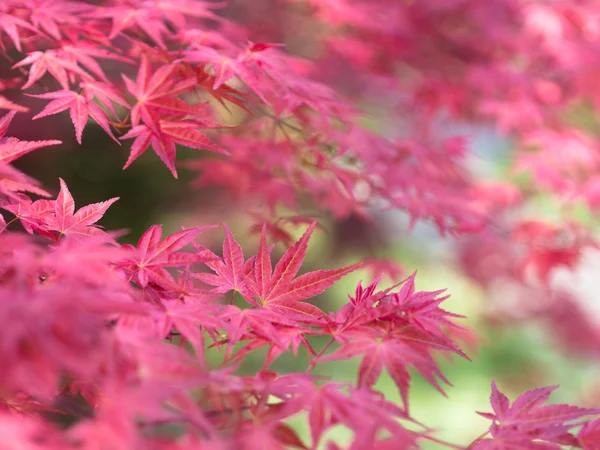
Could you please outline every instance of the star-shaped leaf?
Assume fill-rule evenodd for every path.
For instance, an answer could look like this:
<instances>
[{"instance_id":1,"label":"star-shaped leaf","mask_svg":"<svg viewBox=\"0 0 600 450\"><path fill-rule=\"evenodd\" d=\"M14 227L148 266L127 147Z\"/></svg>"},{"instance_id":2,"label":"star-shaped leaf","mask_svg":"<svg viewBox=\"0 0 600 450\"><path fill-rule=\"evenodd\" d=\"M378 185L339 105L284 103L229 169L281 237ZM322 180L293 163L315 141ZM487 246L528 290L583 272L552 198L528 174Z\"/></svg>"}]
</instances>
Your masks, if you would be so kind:
<instances>
[{"instance_id":1,"label":"star-shaped leaf","mask_svg":"<svg viewBox=\"0 0 600 450\"><path fill-rule=\"evenodd\" d=\"M106 234L95 223L102 217L110 206L119 199L118 197L102 202L92 204L82 207L76 213L74 200L64 180L60 178L60 191L54 203L54 214L46 219L45 224L45 229L56 231L59 233L58 239L63 235L68 236L76 235L83 236L92 236Z\"/></svg>"},{"instance_id":2,"label":"star-shaped leaf","mask_svg":"<svg viewBox=\"0 0 600 450\"><path fill-rule=\"evenodd\" d=\"M131 274L133 280L141 286L146 287L150 281L160 286L173 288L178 286L175 281L165 267L180 267L206 261L208 258L193 253L176 251L193 241L199 234L209 229L217 227L216 225L185 229L171 235L162 240L162 225L153 225L142 235L137 244L137 249L130 245L122 246L133 250L137 250L138 254L135 259L123 262L122 267Z\"/></svg>"},{"instance_id":3,"label":"star-shaped leaf","mask_svg":"<svg viewBox=\"0 0 600 450\"><path fill-rule=\"evenodd\" d=\"M316 225L314 221L299 240L288 249L273 270L266 242L266 227L263 226L258 253L255 260L253 272L248 276L248 285L251 291L261 302L266 308L284 309L293 314L314 315L319 311L316 307L312 308L307 305L298 305L297 302L316 296L333 285L335 281L361 267L361 263L338 269L309 272L294 279L300 268L305 257L309 240Z\"/></svg>"}]
</instances>

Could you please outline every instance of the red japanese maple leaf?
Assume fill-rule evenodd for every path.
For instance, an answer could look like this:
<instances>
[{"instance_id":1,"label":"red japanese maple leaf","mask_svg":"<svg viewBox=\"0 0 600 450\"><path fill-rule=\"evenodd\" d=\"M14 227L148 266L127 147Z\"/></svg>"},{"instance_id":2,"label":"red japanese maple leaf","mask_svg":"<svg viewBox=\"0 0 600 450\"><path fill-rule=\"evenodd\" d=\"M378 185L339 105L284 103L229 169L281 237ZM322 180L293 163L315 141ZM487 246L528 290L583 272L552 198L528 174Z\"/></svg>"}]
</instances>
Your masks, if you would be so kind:
<instances>
[{"instance_id":1,"label":"red japanese maple leaf","mask_svg":"<svg viewBox=\"0 0 600 450\"><path fill-rule=\"evenodd\" d=\"M32 86L48 71L59 83L64 90L68 90L69 86L69 74L77 74L83 79L91 79L90 75L88 74L74 63L65 58L61 50L48 50L44 52L35 51L28 54L28 56L13 66L13 69L32 64L31 65L27 82L21 88L26 89Z\"/></svg>"},{"instance_id":2,"label":"red japanese maple leaf","mask_svg":"<svg viewBox=\"0 0 600 450\"><path fill-rule=\"evenodd\" d=\"M54 99L39 113L33 117L33 120L56 114L65 110L69 109L71 119L75 129L77 142L81 145L82 139L82 134L90 115L107 134L116 142L120 145L120 143L113 134L109 126L106 113L98 106L91 101L88 97L71 90L63 90L37 95L29 95L33 97L47 99Z\"/></svg>"},{"instance_id":3,"label":"red japanese maple leaf","mask_svg":"<svg viewBox=\"0 0 600 450\"><path fill-rule=\"evenodd\" d=\"M2 208L14 214L20 221L22 226L29 234L33 234L34 231L43 234L45 233L44 228L46 217L51 216L55 210L54 201L43 199L37 200L33 202L29 199L18 199L19 201L11 203L6 203L2 204Z\"/></svg>"},{"instance_id":4,"label":"red japanese maple leaf","mask_svg":"<svg viewBox=\"0 0 600 450\"><path fill-rule=\"evenodd\" d=\"M0 13L0 28L8 35L19 52L23 51L22 50L20 39L19 28L25 29L31 31L35 31L35 27L34 27L26 21L14 16L8 14Z\"/></svg>"},{"instance_id":5,"label":"red japanese maple leaf","mask_svg":"<svg viewBox=\"0 0 600 450\"><path fill-rule=\"evenodd\" d=\"M82 207L76 213L74 200L64 180L60 179L60 191L54 204L54 214L46 217L43 223L44 229L58 232L57 240L63 235L68 236L95 236L106 234L95 223L102 217L110 206L119 199L118 197L110 199L106 201L92 204Z\"/></svg>"},{"instance_id":6,"label":"red japanese maple leaf","mask_svg":"<svg viewBox=\"0 0 600 450\"><path fill-rule=\"evenodd\" d=\"M67 41L62 44L61 49L67 58L75 64L79 64L97 77L106 82L109 81L99 63L94 58L108 59L133 64L135 63L130 59L104 49L96 44L86 40L79 40L74 42Z\"/></svg>"},{"instance_id":7,"label":"red japanese maple leaf","mask_svg":"<svg viewBox=\"0 0 600 450\"><path fill-rule=\"evenodd\" d=\"M131 112L131 122L134 127L142 121L155 133L160 133L160 125L159 120L160 114L189 115L206 115L208 111L204 107L192 106L182 100L176 98L176 96L193 88L196 84L196 77L178 79L175 75L179 68L175 64L163 65L153 73L147 57L143 54L135 83L123 75L127 90L138 99Z\"/></svg>"},{"instance_id":8,"label":"red japanese maple leaf","mask_svg":"<svg viewBox=\"0 0 600 450\"><path fill-rule=\"evenodd\" d=\"M180 267L206 261L208 257L190 253L176 251L193 241L200 233L216 227L216 225L185 229L169 236L161 241L162 225L153 225L141 236L137 244L137 248L127 244L122 247L137 251L138 255L134 259L121 262L121 267L131 274L132 279L142 287L146 287L150 281L160 286L177 289L177 284L165 267Z\"/></svg>"},{"instance_id":9,"label":"red japanese maple leaf","mask_svg":"<svg viewBox=\"0 0 600 450\"><path fill-rule=\"evenodd\" d=\"M198 122L180 120L176 121L158 120L157 122L160 132L153 131L151 127L145 124L135 126L119 139L124 139L135 138L127 161L123 168L127 168L151 145L155 152L171 172L176 179L178 176L175 168L176 150L176 143L197 149L204 149L226 154L226 151L211 141L205 134L198 130L199 126Z\"/></svg>"},{"instance_id":10,"label":"red japanese maple leaf","mask_svg":"<svg viewBox=\"0 0 600 450\"><path fill-rule=\"evenodd\" d=\"M322 315L322 311L315 306L300 302L319 294L334 284L337 280L362 266L362 262L344 268L329 270L321 270L304 274L294 279L300 268L305 257L309 239L317 223L313 222L299 240L288 249L273 270L270 256L266 242L266 227L263 226L260 243L253 270L246 279L251 293L258 298L263 306L269 309L287 314Z\"/></svg>"},{"instance_id":11,"label":"red japanese maple leaf","mask_svg":"<svg viewBox=\"0 0 600 450\"><path fill-rule=\"evenodd\" d=\"M493 413L477 413L482 416L493 421L489 431L493 438L478 440L472 448L479 450L494 450L543 449L559 449L561 445L567 445L578 446L577 439L568 431L579 424L575 421L586 416L599 415L600 409L589 409L564 404L544 405L552 392L559 386L552 386L530 390L520 395L511 405L509 399L499 391L495 382L492 382L492 393L490 399Z\"/></svg>"},{"instance_id":12,"label":"red japanese maple leaf","mask_svg":"<svg viewBox=\"0 0 600 450\"><path fill-rule=\"evenodd\" d=\"M397 419L412 420L408 415L406 410L386 399L374 390L349 388L350 396L346 393L343 385L339 383L329 382L322 385L316 385L313 380L298 374L292 374L278 378L277 382L281 382L288 378L293 381L293 385L287 389L294 394L290 402L299 404L308 411L308 423L315 448L328 428L333 425L342 424L353 430L356 435L361 437L364 445L350 448L355 449L371 448L370 444L375 440L376 431L380 428L393 435L396 442L403 443L412 434L399 425ZM409 445L405 448L414 448Z\"/></svg>"},{"instance_id":13,"label":"red japanese maple leaf","mask_svg":"<svg viewBox=\"0 0 600 450\"><path fill-rule=\"evenodd\" d=\"M255 306L259 305L254 302L245 282L245 278L249 271L249 267L245 269L243 250L235 239L228 226L224 224L226 236L223 245L223 255L222 259L205 249L201 251L205 254L211 256L215 259L206 263L207 266L217 274L205 273L195 273L191 275L209 285L214 286L213 292L221 294L226 293L232 290L239 292L244 298Z\"/></svg>"},{"instance_id":14,"label":"red japanese maple leaf","mask_svg":"<svg viewBox=\"0 0 600 450\"><path fill-rule=\"evenodd\" d=\"M399 326L388 332L384 330L382 325L381 329L373 328L363 328L358 331L345 333L344 338L351 340L345 343L340 349L322 358L321 361L329 361L352 358L358 356L363 356L359 369L358 378L358 386L371 388L377 381L385 367L396 385L401 395L404 405L408 410L408 396L411 379L411 375L408 369L411 365L431 384L439 391L443 392L437 378L449 385L450 383L442 373L431 355L432 350L445 351L453 351L466 357L462 352L444 341L414 328L403 326Z\"/></svg>"},{"instance_id":15,"label":"red japanese maple leaf","mask_svg":"<svg viewBox=\"0 0 600 450\"><path fill-rule=\"evenodd\" d=\"M275 69L267 61L255 55L261 55L266 50L282 46L282 44L256 43L248 46L245 50L238 52L237 56L233 57L207 46L197 45L187 52L183 60L191 62L211 64L216 74L214 79L213 90L217 90L235 76L239 77L265 104L272 104L267 98L267 94L272 94L281 89L274 80L265 76L264 69ZM285 82L281 83L285 75L292 76L292 71L285 71L281 78L277 81L285 86Z\"/></svg>"},{"instance_id":16,"label":"red japanese maple leaf","mask_svg":"<svg viewBox=\"0 0 600 450\"><path fill-rule=\"evenodd\" d=\"M168 33L168 29L162 20L154 12L151 8L146 8L141 5L136 7L132 6L120 5L121 6L99 8L92 12L89 17L100 18L110 18L112 21L112 28L109 35L109 39L113 39L121 33L136 26L140 28L146 34L162 49L167 49L163 39L163 35Z\"/></svg>"},{"instance_id":17,"label":"red japanese maple leaf","mask_svg":"<svg viewBox=\"0 0 600 450\"><path fill-rule=\"evenodd\" d=\"M89 102L95 98L112 113L115 118L118 116L114 108L113 102L125 107L129 108L129 105L119 92L110 84L101 82L89 81L84 81L79 84Z\"/></svg>"}]
</instances>

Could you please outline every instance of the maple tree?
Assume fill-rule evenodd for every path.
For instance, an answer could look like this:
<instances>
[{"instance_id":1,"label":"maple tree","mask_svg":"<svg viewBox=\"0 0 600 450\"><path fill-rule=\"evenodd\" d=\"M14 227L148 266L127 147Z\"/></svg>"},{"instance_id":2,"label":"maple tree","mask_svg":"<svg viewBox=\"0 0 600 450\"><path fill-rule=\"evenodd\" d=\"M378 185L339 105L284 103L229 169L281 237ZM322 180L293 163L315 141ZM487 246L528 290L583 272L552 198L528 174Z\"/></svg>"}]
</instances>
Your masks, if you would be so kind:
<instances>
[{"instance_id":1,"label":"maple tree","mask_svg":"<svg viewBox=\"0 0 600 450\"><path fill-rule=\"evenodd\" d=\"M455 355L468 360L461 314L443 309L444 291L422 292L396 262L372 256L342 268L302 272L310 241L318 226L316 216L375 221L380 210L401 210L410 216L409 230L421 222L431 223L440 234L458 243L462 271L490 293L498 280L508 280L518 293L520 319L542 316L567 351L599 357L600 331L569 292L551 282L558 269L577 267L585 251L598 246L591 229L569 216L579 203L597 213L600 181L596 118L600 95L597 85L600 5L596 1L456 0L252 0L252 12L242 3L201 0L5 0L0 3L0 60L7 68L0 82L0 257L0 435L5 449L331 449L372 450L418 448L426 442L449 448L481 450L600 448L600 409L546 403L556 387L531 388L511 402L492 381L491 413L478 413L493 423L481 436L465 446L442 441L411 413L409 394L416 373L441 393L452 382L440 371L439 355ZM175 178L183 167L197 175L194 186L224 186L237 210L247 213L258 237L256 253L248 258L227 224L183 228L164 237L161 224L148 227L135 246L118 242L123 232L105 231L97 223L118 197L76 208L74 198L62 177L56 197L11 163L27 153L63 143L50 133L42 141L11 138L14 116L29 116L32 126L68 111L78 145L85 147L89 129L95 124L118 146L129 148L124 171L150 148ZM457 123L494 126L516 143L510 168L504 176L482 177L470 164L474 152L468 139L448 133ZM365 268L375 276L359 284L341 309L331 312L317 297L345 276ZM354 383L342 383L313 374L319 364L355 358L360 362ZM540 197L561 203L565 213L554 223L530 217L527 210ZM271 367L281 355L308 354L306 371L284 373ZM403 400L396 405L375 388L385 371ZM221 252L197 241L201 234L218 229L225 233ZM248 375L239 369L261 348L266 351L261 368ZM333 442L327 433L340 424L353 432L349 443ZM177 164L177 146L198 150L198 158ZM309 434L303 437L288 420L305 413ZM498 308L496 320L512 321L511 313ZM281 244L287 248L277 260L274 249ZM291 230L299 225L304 233L297 239ZM384 288L384 274L397 284ZM379 127L367 124L375 116Z\"/></svg>"}]
</instances>

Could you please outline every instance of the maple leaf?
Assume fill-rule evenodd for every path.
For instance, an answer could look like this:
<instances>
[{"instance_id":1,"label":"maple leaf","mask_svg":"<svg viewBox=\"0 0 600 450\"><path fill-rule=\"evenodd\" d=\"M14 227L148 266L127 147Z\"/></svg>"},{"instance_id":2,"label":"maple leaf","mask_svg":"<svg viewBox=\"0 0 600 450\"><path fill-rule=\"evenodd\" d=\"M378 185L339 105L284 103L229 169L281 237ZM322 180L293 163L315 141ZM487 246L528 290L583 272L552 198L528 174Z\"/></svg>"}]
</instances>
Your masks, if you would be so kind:
<instances>
[{"instance_id":1,"label":"maple leaf","mask_svg":"<svg viewBox=\"0 0 600 450\"><path fill-rule=\"evenodd\" d=\"M160 15L176 29L186 29L186 16L209 19L216 21L223 20L212 11L212 9L223 8L228 4L225 2L220 2L208 3L204 1L192 0L171 0L167 1L158 1L156 8Z\"/></svg>"},{"instance_id":2,"label":"maple leaf","mask_svg":"<svg viewBox=\"0 0 600 450\"><path fill-rule=\"evenodd\" d=\"M92 204L82 207L76 213L74 200L66 184L62 178L59 178L60 184L60 190L56 200L54 202L54 214L48 217L44 221L44 229L58 232L57 240L62 236L103 236L107 234L94 224L102 217L110 206L119 199L118 197L102 202Z\"/></svg>"},{"instance_id":3,"label":"maple leaf","mask_svg":"<svg viewBox=\"0 0 600 450\"><path fill-rule=\"evenodd\" d=\"M494 413L477 413L493 422L489 429L492 439L480 439L472 448L479 450L507 450L527 448L559 449L561 445L577 445L577 440L568 430L581 424L574 421L584 417L600 414L600 409L589 409L564 404L544 405L552 392L559 386L552 386L530 390L520 395L511 405L509 399L499 391L494 381L490 401Z\"/></svg>"},{"instance_id":4,"label":"maple leaf","mask_svg":"<svg viewBox=\"0 0 600 450\"><path fill-rule=\"evenodd\" d=\"M129 104L127 102L115 88L111 85L112 84L92 81L81 81L80 86L83 90L86 97L90 102L95 98L112 113L115 118L118 117L113 105L112 101L122 106L129 108Z\"/></svg>"},{"instance_id":5,"label":"maple leaf","mask_svg":"<svg viewBox=\"0 0 600 450\"><path fill-rule=\"evenodd\" d=\"M178 81L175 75L178 70L178 66L174 64L163 65L152 74L147 55L143 54L135 83L123 74L123 79L129 92L138 100L131 111L131 123L135 127L142 121L155 133L160 133L159 114L190 115L206 115L207 111L204 107L194 107L175 97L189 90L196 85L196 78L192 77Z\"/></svg>"},{"instance_id":6,"label":"maple leaf","mask_svg":"<svg viewBox=\"0 0 600 450\"><path fill-rule=\"evenodd\" d=\"M21 42L20 39L19 28L26 29L30 31L35 31L35 27L34 27L26 21L14 16L0 12L0 28L8 35L19 52L22 52ZM1 39L0 41L0 45L4 48Z\"/></svg>"},{"instance_id":7,"label":"maple leaf","mask_svg":"<svg viewBox=\"0 0 600 450\"><path fill-rule=\"evenodd\" d=\"M33 141L22 141L18 139L9 137L9 138L0 139L0 163L7 163L13 161L26 154L37 149L49 146L61 144L63 141L55 140Z\"/></svg>"},{"instance_id":8,"label":"maple leaf","mask_svg":"<svg viewBox=\"0 0 600 450\"><path fill-rule=\"evenodd\" d=\"M203 273L195 273L191 275L198 280L215 287L210 291L221 294L226 293L232 290L240 293L244 298L255 306L259 305L252 300L252 296L246 285L245 280L247 274L244 269L244 255L241 247L234 237L227 225L223 224L226 234L222 249L223 256L222 259L205 249L202 250L203 254L212 256L214 260L204 263L217 274Z\"/></svg>"},{"instance_id":9,"label":"maple leaf","mask_svg":"<svg viewBox=\"0 0 600 450\"><path fill-rule=\"evenodd\" d=\"M69 2L63 1L57 2L54 0L40 0L30 3L30 10L31 12L30 19L33 25L41 32L47 33L55 39L59 40L61 36L61 29L69 28L78 25L81 20L81 15L89 11L91 6L81 2Z\"/></svg>"},{"instance_id":10,"label":"maple leaf","mask_svg":"<svg viewBox=\"0 0 600 450\"><path fill-rule=\"evenodd\" d=\"M269 83L261 83L260 77L262 73L254 67L247 64L246 60L249 52L242 52L236 57L230 57L210 47L198 45L192 50L188 50L182 60L188 62L211 63L216 74L213 86L213 90L217 90L228 81L236 75L267 105L271 104L264 95L268 93Z\"/></svg>"},{"instance_id":11,"label":"maple leaf","mask_svg":"<svg viewBox=\"0 0 600 450\"><path fill-rule=\"evenodd\" d=\"M218 323L207 313L214 309L216 312L216 307L208 304L194 305L184 304L172 302L165 302L166 315L169 321L183 337L193 345L197 356L202 364L204 360L205 340L200 326L206 327L217 328Z\"/></svg>"},{"instance_id":12,"label":"maple leaf","mask_svg":"<svg viewBox=\"0 0 600 450\"><path fill-rule=\"evenodd\" d=\"M44 225L46 218L54 213L54 201L44 199L33 202L27 198L14 203L3 203L1 207L15 215L17 219L19 219L23 227L27 233L31 234L35 231L41 234L45 234Z\"/></svg>"},{"instance_id":13,"label":"maple leaf","mask_svg":"<svg viewBox=\"0 0 600 450\"><path fill-rule=\"evenodd\" d=\"M317 222L313 222L299 240L288 249L273 270L266 242L266 225L262 229L260 243L254 264L254 270L247 278L251 293L256 296L264 307L286 313L306 315L320 315L324 313L318 308L309 304L299 302L318 295L331 286L339 279L361 267L362 263L358 263L344 268L329 270L321 270L304 274L294 279L301 266L305 256L309 240Z\"/></svg>"},{"instance_id":14,"label":"maple leaf","mask_svg":"<svg viewBox=\"0 0 600 450\"><path fill-rule=\"evenodd\" d=\"M98 106L90 101L88 97L74 91L68 90L59 91L36 95L28 94L33 97L47 99L54 99L39 113L33 117L33 120L56 114L65 110L69 109L71 119L76 131L76 140L81 146L82 140L82 134L90 115L106 133L116 142L121 145L115 137L110 129L106 113Z\"/></svg>"},{"instance_id":15,"label":"maple leaf","mask_svg":"<svg viewBox=\"0 0 600 450\"><path fill-rule=\"evenodd\" d=\"M110 18L112 21L112 28L108 37L112 40L124 31L132 28L137 25L144 33L150 37L159 48L166 50L166 46L163 37L164 34L169 34L169 30L158 15L152 9L140 5L136 7L123 5L112 7L98 8L88 15L95 18Z\"/></svg>"},{"instance_id":16,"label":"maple leaf","mask_svg":"<svg viewBox=\"0 0 600 450\"><path fill-rule=\"evenodd\" d=\"M84 40L80 40L73 42L68 42L60 47L67 58L75 65L79 64L87 69L91 73L106 82L109 82L100 65L94 58L109 59L134 64L132 60L106 50L97 45Z\"/></svg>"},{"instance_id":17,"label":"maple leaf","mask_svg":"<svg viewBox=\"0 0 600 450\"><path fill-rule=\"evenodd\" d=\"M177 172L175 168L176 150L176 143L192 148L209 150L224 154L229 153L214 143L203 133L198 130L199 124L192 121L171 121L162 119L157 122L160 130L157 134L152 128L145 124L136 126L119 139L126 139L135 138L127 161L123 168L124 170L128 167L151 145L155 152L171 172L174 177L178 178Z\"/></svg>"},{"instance_id":18,"label":"maple leaf","mask_svg":"<svg viewBox=\"0 0 600 450\"><path fill-rule=\"evenodd\" d=\"M216 316L221 323L219 327L227 330L227 339L220 343L227 343L228 347L224 357L228 358L237 343L246 338L250 334L258 336L265 342L276 345L280 348L284 349L288 347L289 340L285 333L281 333L281 327L297 327L296 323L292 319L265 309L242 309L234 305L228 305ZM254 346L254 339L250 345Z\"/></svg>"},{"instance_id":19,"label":"maple leaf","mask_svg":"<svg viewBox=\"0 0 600 450\"><path fill-rule=\"evenodd\" d=\"M63 53L59 50L48 50L44 52L35 51L28 54L28 56L13 66L13 69L27 65L31 65L27 81L21 88L26 89L32 86L48 71L59 83L64 90L69 90L69 74L77 74L83 79L91 79L90 75L88 74L75 64L63 57Z\"/></svg>"},{"instance_id":20,"label":"maple leaf","mask_svg":"<svg viewBox=\"0 0 600 450\"><path fill-rule=\"evenodd\" d=\"M403 319L416 328L432 335L442 340L447 340L444 332L452 329L465 330L447 318L466 318L464 316L448 312L438 306L450 296L437 297L446 290L441 290L429 292L416 292L415 287L415 283L416 271L403 282L402 289L398 292L383 299L381 304L395 304L401 307ZM449 339L447 344L451 345Z\"/></svg>"},{"instance_id":21,"label":"maple leaf","mask_svg":"<svg viewBox=\"0 0 600 450\"><path fill-rule=\"evenodd\" d=\"M308 411L308 423L315 448L327 429L332 425L343 424L352 430L357 436L361 436L365 445L351 448L355 449L370 448L370 441L374 440L377 429L382 429L391 434L400 442L404 442L407 435L412 435L398 423L397 419L413 421L408 415L407 411L395 404L386 400L380 393L371 390L348 388L349 394L342 391L346 387L340 383L328 382L320 386L298 373L280 377L276 382L281 382L288 377L293 380L293 385L287 388L287 392L293 394L291 402L299 404Z\"/></svg>"},{"instance_id":22,"label":"maple leaf","mask_svg":"<svg viewBox=\"0 0 600 450\"><path fill-rule=\"evenodd\" d=\"M443 394L438 378L446 384L450 384L440 371L431 355L433 351L452 352L468 360L468 356L462 351L443 333L442 328L451 330L460 328L448 319L448 317L463 317L449 313L438 307L447 297L436 298L443 291L425 292L414 292L414 274L399 284L378 292L376 288L383 275L364 289L360 282L356 288L355 297L350 297L350 302L332 316L332 324L334 328L331 332L335 340L343 344L339 349L321 358L322 361L345 359L359 356L363 357L359 368L358 383L359 387L371 388L377 381L385 367L400 392L404 405L408 410L408 396L411 378L408 368L412 366L431 384ZM403 285L399 292L391 292L399 285Z\"/></svg>"},{"instance_id":23,"label":"maple leaf","mask_svg":"<svg viewBox=\"0 0 600 450\"><path fill-rule=\"evenodd\" d=\"M122 247L133 250L137 250L138 255L135 259L123 261L120 265L131 277L137 283L142 287L146 287L150 281L160 286L177 289L177 283L164 267L177 267L190 265L208 260L206 256L202 257L196 254L176 251L194 240L201 232L218 227L217 225L198 227L182 230L167 237L161 241L162 225L153 225L141 236L137 244L137 248L127 244Z\"/></svg>"},{"instance_id":24,"label":"maple leaf","mask_svg":"<svg viewBox=\"0 0 600 450\"><path fill-rule=\"evenodd\" d=\"M358 378L358 386L370 388L376 383L385 367L387 371L399 390L404 406L408 410L408 395L411 379L408 367L412 366L432 385L441 393L444 393L437 378L449 385L451 384L441 372L438 366L430 354L431 350L452 351L463 353L448 345L442 340L414 328L400 326L388 332L383 329L365 329L345 333L344 338L349 340L339 349L332 353L321 358L320 361L329 361L352 358L358 356L363 356L359 369Z\"/></svg>"}]
</instances>

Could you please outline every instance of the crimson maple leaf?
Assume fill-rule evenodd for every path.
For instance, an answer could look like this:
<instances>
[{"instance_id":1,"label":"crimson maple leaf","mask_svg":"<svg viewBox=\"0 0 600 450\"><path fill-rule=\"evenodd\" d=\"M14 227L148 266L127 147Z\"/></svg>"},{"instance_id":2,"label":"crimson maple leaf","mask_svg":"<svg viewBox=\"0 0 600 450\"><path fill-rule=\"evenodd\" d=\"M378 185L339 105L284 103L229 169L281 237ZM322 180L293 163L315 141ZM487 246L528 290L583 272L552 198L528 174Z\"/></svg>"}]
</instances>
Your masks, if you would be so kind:
<instances>
[{"instance_id":1,"label":"crimson maple leaf","mask_svg":"<svg viewBox=\"0 0 600 450\"><path fill-rule=\"evenodd\" d=\"M0 12L0 27L10 38L18 51L22 53L22 49L20 40L19 27L31 31L35 31L35 27L34 27L26 21L14 16Z\"/></svg>"},{"instance_id":2,"label":"crimson maple leaf","mask_svg":"<svg viewBox=\"0 0 600 450\"><path fill-rule=\"evenodd\" d=\"M440 392L444 393L438 379L449 385L451 384L442 373L431 355L432 350L447 351L452 351L466 357L462 352L444 341L419 330L406 326L399 326L387 332L383 326L379 328L362 329L358 331L345 333L344 337L349 340L338 350L320 359L320 361L329 361L352 358L358 356L363 356L359 369L358 378L358 386L370 388L376 383L385 367L399 390L405 407L408 411L408 396L411 379L411 375L408 369L409 365L414 367L423 377Z\"/></svg>"},{"instance_id":3,"label":"crimson maple leaf","mask_svg":"<svg viewBox=\"0 0 600 450\"><path fill-rule=\"evenodd\" d=\"M220 294L226 293L232 290L240 293L244 298L255 306L259 306L253 300L251 295L245 283L245 278L248 272L244 270L244 257L242 248L233 236L228 226L224 224L226 236L223 245L223 259L220 258L204 248L203 253L211 256L215 259L206 263L207 266L217 274L203 273L196 273L191 275L205 283L215 287L210 291Z\"/></svg>"},{"instance_id":4,"label":"crimson maple leaf","mask_svg":"<svg viewBox=\"0 0 600 450\"><path fill-rule=\"evenodd\" d=\"M530 390L520 395L511 405L509 399L499 391L495 382L492 382L492 393L490 399L493 413L477 413L493 422L489 429L492 439L482 439L476 442L472 448L478 450L497 450L542 449L554 449L559 450L561 445L579 446L577 440L568 430L582 424L573 422L586 416L599 415L600 409L589 409L564 404L544 405L552 392L559 386L552 386Z\"/></svg>"},{"instance_id":5,"label":"crimson maple leaf","mask_svg":"<svg viewBox=\"0 0 600 450\"><path fill-rule=\"evenodd\" d=\"M382 430L394 436L395 441L400 445L395 448L415 448L411 446L401 446L411 436L414 442L414 435L399 425L398 419L413 421L408 415L407 411L399 406L385 399L381 393L367 389L356 389L349 386L347 394L343 384L332 382L318 385L311 379L300 374L291 374L279 378L277 382L287 382L292 385L286 390L293 392L292 403L298 403L308 411L308 423L315 448L330 426L341 424L352 430L364 445L352 446L351 449L370 449L378 430Z\"/></svg>"},{"instance_id":6,"label":"crimson maple leaf","mask_svg":"<svg viewBox=\"0 0 600 450\"><path fill-rule=\"evenodd\" d=\"M21 88L26 89L32 86L48 71L59 83L64 90L68 90L69 86L69 74L77 74L83 79L91 79L90 75L75 64L67 59L61 50L48 50L44 52L35 51L28 54L28 56L13 66L13 69L32 64L31 65L27 82Z\"/></svg>"},{"instance_id":7,"label":"crimson maple leaf","mask_svg":"<svg viewBox=\"0 0 600 450\"><path fill-rule=\"evenodd\" d=\"M92 204L82 207L76 213L74 200L64 180L60 177L60 190L54 205L54 214L46 217L44 221L44 229L59 232L57 239L64 235L67 236L97 236L106 234L95 223L102 217L110 206L119 199L118 197L110 199L106 201Z\"/></svg>"},{"instance_id":8,"label":"crimson maple leaf","mask_svg":"<svg viewBox=\"0 0 600 450\"><path fill-rule=\"evenodd\" d=\"M46 218L54 213L54 201L50 200L42 199L32 202L30 199L26 198L13 203L4 203L1 207L15 215L16 218L20 220L21 224L25 230L30 234L37 232L40 234L45 234L44 225Z\"/></svg>"},{"instance_id":9,"label":"crimson maple leaf","mask_svg":"<svg viewBox=\"0 0 600 450\"><path fill-rule=\"evenodd\" d=\"M261 83L262 72L253 64L248 63L252 61L249 57L255 52L260 52L267 49L280 46L279 44L254 44L244 51L239 53L236 57L231 57L208 46L197 45L187 52L183 60L190 62L211 64L216 74L212 90L216 90L236 75L266 104L271 104L265 96L270 90L265 88L269 87L270 83L266 82Z\"/></svg>"},{"instance_id":10,"label":"crimson maple leaf","mask_svg":"<svg viewBox=\"0 0 600 450\"><path fill-rule=\"evenodd\" d=\"M89 16L95 18L110 18L112 21L112 28L109 35L109 39L113 39L121 33L136 26L138 27L153 40L160 49L167 49L163 39L163 35L168 33L168 29L160 18L156 16L151 8L146 8L141 5L133 6L119 5L119 6L99 8L92 12Z\"/></svg>"},{"instance_id":11,"label":"crimson maple leaf","mask_svg":"<svg viewBox=\"0 0 600 450\"><path fill-rule=\"evenodd\" d=\"M118 116L114 108L113 102L128 108L129 106L127 102L115 88L110 84L101 82L89 81L81 81L80 86L89 102L90 102L95 98L112 113L115 118Z\"/></svg>"},{"instance_id":12,"label":"crimson maple leaf","mask_svg":"<svg viewBox=\"0 0 600 450\"><path fill-rule=\"evenodd\" d=\"M273 270L270 256L266 242L266 226L262 228L260 244L254 264L254 269L246 278L249 289L252 295L259 299L263 307L286 314L319 315L324 313L315 306L300 302L320 294L325 290L333 285L335 281L361 267L362 263L358 263L347 267L331 270L321 270L304 274L294 279L305 257L309 240L316 225L314 221L299 240L288 249Z\"/></svg>"},{"instance_id":13,"label":"crimson maple leaf","mask_svg":"<svg viewBox=\"0 0 600 450\"><path fill-rule=\"evenodd\" d=\"M146 287L150 281L160 286L178 289L177 284L165 267L180 267L206 261L208 259L193 253L179 252L174 251L183 247L194 240L199 234L209 229L217 227L217 225L198 227L182 230L169 236L161 241L162 225L153 225L140 237L136 248L128 244L122 246L127 249L136 250L138 254L134 259L123 261L120 266L127 272L131 274L131 278L142 287Z\"/></svg>"},{"instance_id":14,"label":"crimson maple leaf","mask_svg":"<svg viewBox=\"0 0 600 450\"><path fill-rule=\"evenodd\" d=\"M178 69L176 64L163 65L152 74L148 58L143 54L135 83L125 76L123 76L127 89L138 100L131 111L131 122L134 127L142 121L155 133L160 133L159 113L165 113L179 115L204 115L208 112L201 107L194 107L175 97L196 86L196 78L194 77L177 81L176 73Z\"/></svg>"},{"instance_id":15,"label":"crimson maple leaf","mask_svg":"<svg viewBox=\"0 0 600 450\"><path fill-rule=\"evenodd\" d=\"M37 95L29 95L33 97L47 99L54 99L39 113L33 117L33 120L56 114L65 110L69 109L71 119L75 129L77 142L81 145L83 131L90 115L107 134L116 142L121 145L115 137L110 129L106 113L98 106L91 101L88 97L74 91L68 90L63 90Z\"/></svg>"},{"instance_id":16,"label":"crimson maple leaf","mask_svg":"<svg viewBox=\"0 0 600 450\"><path fill-rule=\"evenodd\" d=\"M147 124L137 125L119 139L124 139L135 138L127 161L123 168L125 169L152 145L155 152L171 172L176 179L178 177L175 167L176 151L176 143L189 147L199 149L204 149L226 154L227 152L214 143L203 133L198 130L199 124L195 122L182 120L176 121L162 120L158 120L157 123L160 129L159 133L154 132Z\"/></svg>"},{"instance_id":17,"label":"crimson maple leaf","mask_svg":"<svg viewBox=\"0 0 600 450\"><path fill-rule=\"evenodd\" d=\"M65 55L74 64L79 64L87 69L91 73L106 82L109 82L101 66L94 58L108 59L133 64L135 63L130 59L104 49L94 43L84 40L78 40L73 42L67 41L62 44L61 49Z\"/></svg>"}]
</instances>

